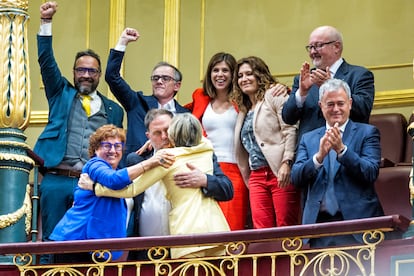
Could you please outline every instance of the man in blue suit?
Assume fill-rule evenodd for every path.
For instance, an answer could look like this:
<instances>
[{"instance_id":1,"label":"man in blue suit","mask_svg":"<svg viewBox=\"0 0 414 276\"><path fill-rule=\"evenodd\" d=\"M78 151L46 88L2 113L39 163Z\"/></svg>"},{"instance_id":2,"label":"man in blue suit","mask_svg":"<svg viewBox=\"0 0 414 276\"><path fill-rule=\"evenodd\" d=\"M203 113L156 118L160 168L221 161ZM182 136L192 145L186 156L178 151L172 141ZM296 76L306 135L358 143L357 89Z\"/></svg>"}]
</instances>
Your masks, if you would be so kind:
<instances>
[{"instance_id":1,"label":"man in blue suit","mask_svg":"<svg viewBox=\"0 0 414 276\"><path fill-rule=\"evenodd\" d=\"M352 121L349 117L354 102L352 98L350 89L346 82L336 79L329 79L321 86L319 94L319 104L327 125L306 133L302 137L298 148L296 160L292 168L292 181L294 185L307 191L303 215L303 224L307 224L364 218L379 216L383 215L383 211L375 190L374 185L378 175L381 157L380 136L378 129L371 125ZM320 247L358 242L362 242L360 235L346 235L346 236L311 239L309 244L313 247Z\"/></svg>"},{"instance_id":2,"label":"man in blue suit","mask_svg":"<svg viewBox=\"0 0 414 276\"><path fill-rule=\"evenodd\" d=\"M305 62L302 66L299 75L295 76L291 94L288 100L284 105L282 112L282 117L285 122L289 124L294 124L300 121L299 127L298 142L303 134L309 131L322 126L326 123L319 109L318 102L319 87L328 79L333 78L345 80L351 89L353 102L350 117L353 121L357 122L368 123L369 118L373 105L375 91L373 74L365 68L349 64L342 58L343 42L341 33L333 27L329 26L322 26L315 29L310 36L309 43L306 47L313 64L314 68L311 69L309 63Z\"/></svg>"},{"instance_id":3,"label":"man in blue suit","mask_svg":"<svg viewBox=\"0 0 414 276\"><path fill-rule=\"evenodd\" d=\"M101 74L101 65L99 57L94 51L88 50L77 53L73 68L74 86L61 74L55 59L52 46L52 18L57 9L57 2L46 2L40 6L41 26L37 37L38 47L38 56L45 92L49 106L48 123L39 137L33 151L44 160L43 178L40 187L40 202L42 218L42 239L46 241L57 223L63 216L66 211L73 204L73 191L77 184L82 167L89 158L88 152L89 136L99 127L105 124L113 124L122 127L124 113L120 106L96 91ZM90 101L88 107L82 103L85 98ZM43 259L44 264L49 260Z\"/></svg>"},{"instance_id":4,"label":"man in blue suit","mask_svg":"<svg viewBox=\"0 0 414 276\"><path fill-rule=\"evenodd\" d=\"M126 48L129 42L138 40L139 34L137 30L130 28L126 28L121 35L115 48L111 49L108 59L105 78L112 92L116 98L124 108L127 113L127 134L125 156L132 152L135 152L145 144L148 139L145 134L146 130L144 122L145 115L150 109L159 108L163 108L175 113L190 112L180 105L174 98L181 86L182 76L181 72L174 66L165 62L160 62L154 67L151 76L152 90L152 95L148 96L144 95L142 91L136 91L132 90L126 81L120 76L120 71Z\"/></svg>"},{"instance_id":5,"label":"man in blue suit","mask_svg":"<svg viewBox=\"0 0 414 276\"><path fill-rule=\"evenodd\" d=\"M126 28L122 33L115 48L110 50L105 76L107 82L112 92L127 112L127 119L126 160L127 165L136 164L151 155L152 150L141 156L135 153L150 139L154 145L154 140L149 134L154 131L162 141L168 141L166 134L171 118L167 120L160 120L149 129L150 122L145 122L146 115L150 110L159 109L165 109L172 114L190 112L173 99L181 87L182 73L174 66L165 62L160 62L154 67L150 78L152 85L152 96L145 96L142 91L134 91L120 75L120 71L126 48L129 42L137 41L140 35L136 29ZM214 175L206 175L195 167L190 165L190 171L175 177L176 184L184 188L201 188L205 196L209 196L221 201L230 200L233 196L233 189L232 184L228 177L223 174L214 155ZM134 227L134 231L129 231L129 235L140 235L139 224L143 203L151 205L150 201L160 204L166 201L164 195L154 188L146 191L132 200L127 199L130 210L134 210L129 230ZM148 217L155 217L159 215L155 209L147 210ZM156 150L168 146L164 144L160 144ZM165 115L160 117L169 117Z\"/></svg>"}]
</instances>

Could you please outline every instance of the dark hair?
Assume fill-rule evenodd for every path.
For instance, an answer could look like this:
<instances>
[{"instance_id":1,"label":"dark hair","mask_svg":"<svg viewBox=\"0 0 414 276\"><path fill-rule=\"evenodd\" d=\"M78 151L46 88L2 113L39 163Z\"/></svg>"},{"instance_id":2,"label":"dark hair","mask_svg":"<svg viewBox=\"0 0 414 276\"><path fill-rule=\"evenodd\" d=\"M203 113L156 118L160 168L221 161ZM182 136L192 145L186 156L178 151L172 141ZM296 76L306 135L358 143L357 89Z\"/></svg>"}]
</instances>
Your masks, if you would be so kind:
<instances>
[{"instance_id":1,"label":"dark hair","mask_svg":"<svg viewBox=\"0 0 414 276\"><path fill-rule=\"evenodd\" d=\"M238 72L240 68L243 64L247 64L250 66L258 84L258 90L255 95L256 100L259 101L263 100L265 95L266 90L273 84L278 83L278 82L272 75L267 65L261 58L254 56L243 58L238 61L234 74L233 83L234 81L234 87L233 92L231 95L232 99L237 105L240 111L246 112L253 106L248 96L243 93L238 84Z\"/></svg>"},{"instance_id":2,"label":"dark hair","mask_svg":"<svg viewBox=\"0 0 414 276\"><path fill-rule=\"evenodd\" d=\"M97 60L99 68L98 68L100 72L101 70L101 63L99 55L91 49L86 49L88 50L80 51L76 54L76 55L73 67L73 69L75 69L77 60L82 57L85 56L89 56L95 58Z\"/></svg>"},{"instance_id":3,"label":"dark hair","mask_svg":"<svg viewBox=\"0 0 414 276\"><path fill-rule=\"evenodd\" d=\"M207 69L203 82L203 87L204 93L213 99L217 96L217 93L211 79L211 73L214 67L217 64L224 61L226 63L230 70L231 77L233 78L234 71L236 66L236 61L233 55L223 52L219 52L214 55L210 60ZM233 83L231 80L229 88L229 94L233 89Z\"/></svg>"},{"instance_id":4,"label":"dark hair","mask_svg":"<svg viewBox=\"0 0 414 276\"><path fill-rule=\"evenodd\" d=\"M112 124L108 124L100 127L90 136L89 141L89 147L88 152L90 157L96 156L95 155L95 151L100 147L100 143L105 140L109 138L119 138L124 144L126 140L125 130L116 126Z\"/></svg>"},{"instance_id":5,"label":"dark hair","mask_svg":"<svg viewBox=\"0 0 414 276\"><path fill-rule=\"evenodd\" d=\"M150 109L147 113L144 119L144 124L147 130L149 130L149 126L152 121L157 117L161 115L167 115L171 117L172 119L174 116L175 115L171 112L165 109Z\"/></svg>"}]
</instances>

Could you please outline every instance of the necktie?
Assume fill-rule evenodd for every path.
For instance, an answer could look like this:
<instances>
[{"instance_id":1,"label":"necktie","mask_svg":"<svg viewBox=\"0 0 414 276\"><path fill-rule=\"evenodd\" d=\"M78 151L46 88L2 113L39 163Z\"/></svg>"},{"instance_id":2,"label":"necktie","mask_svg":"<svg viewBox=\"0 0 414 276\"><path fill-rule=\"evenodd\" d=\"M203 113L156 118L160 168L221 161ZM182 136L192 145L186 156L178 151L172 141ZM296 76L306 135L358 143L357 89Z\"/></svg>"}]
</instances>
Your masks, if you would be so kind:
<instances>
[{"instance_id":1,"label":"necktie","mask_svg":"<svg viewBox=\"0 0 414 276\"><path fill-rule=\"evenodd\" d=\"M91 96L87 95L82 95L81 102L82 100L82 105L85 111L87 116L89 117L91 114L91 103L90 105L91 100Z\"/></svg>"},{"instance_id":2,"label":"necktie","mask_svg":"<svg viewBox=\"0 0 414 276\"><path fill-rule=\"evenodd\" d=\"M339 208L337 200L335 195L334 188L334 171L336 159L336 153L334 150L330 150L329 155L329 167L328 180L328 184L326 190L324 199L326 211L331 215L335 215Z\"/></svg>"}]
</instances>

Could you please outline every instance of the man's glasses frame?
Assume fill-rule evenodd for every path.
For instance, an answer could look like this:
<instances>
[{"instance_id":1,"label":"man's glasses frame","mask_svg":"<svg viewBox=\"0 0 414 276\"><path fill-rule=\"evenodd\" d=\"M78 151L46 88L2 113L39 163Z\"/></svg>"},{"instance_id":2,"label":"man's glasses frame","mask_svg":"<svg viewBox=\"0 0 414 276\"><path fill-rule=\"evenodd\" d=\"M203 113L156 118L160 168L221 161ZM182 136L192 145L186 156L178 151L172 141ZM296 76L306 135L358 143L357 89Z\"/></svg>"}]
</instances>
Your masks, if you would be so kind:
<instances>
[{"instance_id":1,"label":"man's glasses frame","mask_svg":"<svg viewBox=\"0 0 414 276\"><path fill-rule=\"evenodd\" d=\"M108 152L114 147L115 151L119 152L123 150L124 144L123 142L109 143L111 142L101 142L100 145L104 150Z\"/></svg>"},{"instance_id":2,"label":"man's glasses frame","mask_svg":"<svg viewBox=\"0 0 414 276\"><path fill-rule=\"evenodd\" d=\"M321 50L324 46L337 42L336 40L332 40L334 41L324 42L318 42L313 45L309 45L305 46L305 48L307 52L311 52L312 48L313 49L317 51Z\"/></svg>"},{"instance_id":3,"label":"man's glasses frame","mask_svg":"<svg viewBox=\"0 0 414 276\"><path fill-rule=\"evenodd\" d=\"M75 69L74 67L74 71L78 76L82 76L85 75L88 71L89 76L94 77L96 77L101 71L98 69L92 68L80 67L76 67Z\"/></svg>"},{"instance_id":4,"label":"man's glasses frame","mask_svg":"<svg viewBox=\"0 0 414 276\"><path fill-rule=\"evenodd\" d=\"M162 82L165 82L174 81L176 80L172 77L167 75L154 75L150 77L150 80L153 82L158 82L161 78Z\"/></svg>"}]
</instances>

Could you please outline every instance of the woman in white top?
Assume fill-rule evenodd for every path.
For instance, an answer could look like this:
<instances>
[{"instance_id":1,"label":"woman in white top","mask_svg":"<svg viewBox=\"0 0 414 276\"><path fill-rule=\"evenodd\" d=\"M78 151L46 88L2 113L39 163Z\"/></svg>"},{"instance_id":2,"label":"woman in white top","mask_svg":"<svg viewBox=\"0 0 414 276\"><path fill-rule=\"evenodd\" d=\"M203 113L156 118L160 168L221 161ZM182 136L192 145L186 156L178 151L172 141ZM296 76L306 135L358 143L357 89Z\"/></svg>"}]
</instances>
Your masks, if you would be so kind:
<instances>
[{"instance_id":1,"label":"woman in white top","mask_svg":"<svg viewBox=\"0 0 414 276\"><path fill-rule=\"evenodd\" d=\"M199 88L194 91L192 96L193 102L186 105L193 115L199 119L202 124L204 130L204 134L212 143L217 159L224 174L232 181L234 193L233 199L225 202L218 202L230 226L231 230L240 230L245 229L248 207L248 190L244 183L235 159L234 148L234 129L238 111L235 105L230 101L229 96L233 88L232 80L236 61L234 57L228 53L221 52L216 54L210 59L203 82L203 88Z\"/></svg>"}]
</instances>

